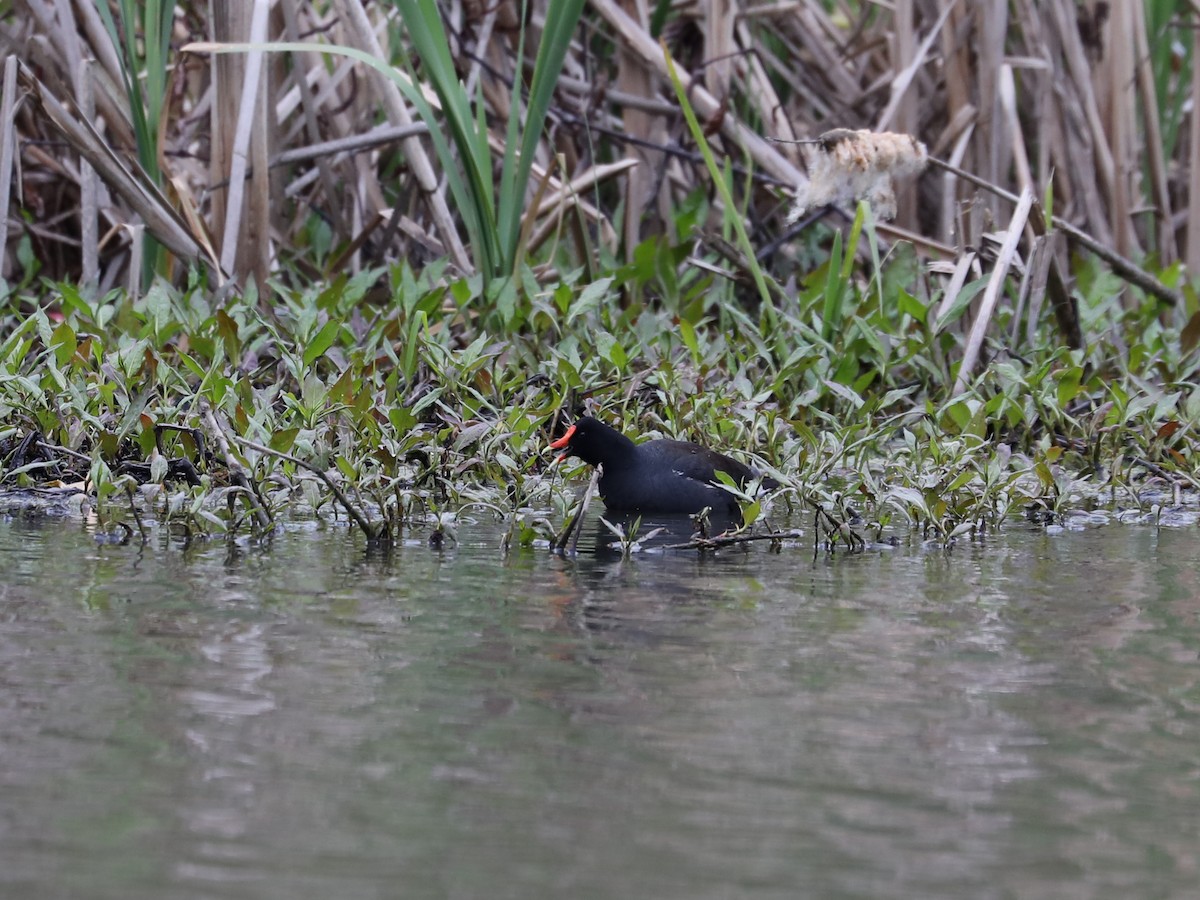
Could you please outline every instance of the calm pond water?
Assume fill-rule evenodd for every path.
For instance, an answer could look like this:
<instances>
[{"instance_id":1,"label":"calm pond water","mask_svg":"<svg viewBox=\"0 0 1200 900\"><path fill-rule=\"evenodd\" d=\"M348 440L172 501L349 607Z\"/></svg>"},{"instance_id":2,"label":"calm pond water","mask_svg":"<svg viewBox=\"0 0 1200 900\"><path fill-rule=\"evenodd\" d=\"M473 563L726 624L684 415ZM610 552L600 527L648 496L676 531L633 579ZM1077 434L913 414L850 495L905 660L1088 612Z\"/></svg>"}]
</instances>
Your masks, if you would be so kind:
<instances>
[{"instance_id":1,"label":"calm pond water","mask_svg":"<svg viewBox=\"0 0 1200 900\"><path fill-rule=\"evenodd\" d=\"M78 525L0 521L0 896L40 898L1067 898L1197 897L1200 883L1200 547L1196 529L1114 526L1050 535L1018 522L1004 535L948 554L911 547L817 558L804 546L770 555L763 546L704 559L689 553L563 560L538 549L501 557L497 524L470 525L443 551L416 540L388 556L368 556L357 534L334 528L295 528L264 547L99 545Z\"/></svg>"}]
</instances>

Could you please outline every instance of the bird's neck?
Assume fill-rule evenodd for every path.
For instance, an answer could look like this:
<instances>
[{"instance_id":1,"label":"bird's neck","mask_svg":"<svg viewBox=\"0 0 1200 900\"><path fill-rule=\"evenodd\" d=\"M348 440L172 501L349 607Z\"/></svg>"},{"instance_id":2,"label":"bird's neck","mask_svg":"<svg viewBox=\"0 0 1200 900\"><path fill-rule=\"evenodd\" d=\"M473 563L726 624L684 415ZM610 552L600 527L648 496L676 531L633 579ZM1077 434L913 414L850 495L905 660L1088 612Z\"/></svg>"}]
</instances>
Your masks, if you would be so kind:
<instances>
[{"instance_id":1,"label":"bird's neck","mask_svg":"<svg viewBox=\"0 0 1200 900\"><path fill-rule=\"evenodd\" d=\"M589 448L595 458L584 460L594 465L598 463L605 463L610 465L631 458L635 453L637 445L629 438L620 432L600 422L601 427L595 435L593 447Z\"/></svg>"}]
</instances>

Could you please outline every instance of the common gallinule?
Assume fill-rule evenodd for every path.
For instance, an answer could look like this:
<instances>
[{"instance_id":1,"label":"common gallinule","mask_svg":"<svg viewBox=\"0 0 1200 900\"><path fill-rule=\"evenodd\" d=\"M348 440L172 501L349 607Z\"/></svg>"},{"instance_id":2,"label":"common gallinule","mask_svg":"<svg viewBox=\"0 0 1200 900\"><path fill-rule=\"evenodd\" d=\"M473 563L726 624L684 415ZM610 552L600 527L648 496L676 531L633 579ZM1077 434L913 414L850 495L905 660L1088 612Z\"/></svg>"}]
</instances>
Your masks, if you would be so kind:
<instances>
[{"instance_id":1,"label":"common gallinule","mask_svg":"<svg viewBox=\"0 0 1200 900\"><path fill-rule=\"evenodd\" d=\"M696 513L708 506L718 512L741 514L734 495L717 486L717 471L725 472L741 487L760 475L754 469L732 458L689 442L661 439L637 444L620 432L594 418L580 417L550 448L563 451L559 459L573 455L594 466L602 463L604 470L597 487L606 507L614 510L664 514ZM762 484L769 489L779 485L768 477Z\"/></svg>"}]
</instances>

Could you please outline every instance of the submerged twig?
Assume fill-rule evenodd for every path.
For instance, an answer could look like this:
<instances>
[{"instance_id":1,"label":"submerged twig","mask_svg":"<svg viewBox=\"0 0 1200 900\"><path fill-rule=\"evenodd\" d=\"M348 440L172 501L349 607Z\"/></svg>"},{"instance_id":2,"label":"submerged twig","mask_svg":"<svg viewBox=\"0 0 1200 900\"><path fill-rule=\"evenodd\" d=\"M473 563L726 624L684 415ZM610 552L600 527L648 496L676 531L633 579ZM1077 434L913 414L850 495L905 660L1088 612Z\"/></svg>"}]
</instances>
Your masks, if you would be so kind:
<instances>
[{"instance_id":1,"label":"submerged twig","mask_svg":"<svg viewBox=\"0 0 1200 900\"><path fill-rule=\"evenodd\" d=\"M147 533L139 512L132 488L126 484L126 493L130 503L130 507L136 523L139 535L143 544L147 541Z\"/></svg>"},{"instance_id":2,"label":"submerged twig","mask_svg":"<svg viewBox=\"0 0 1200 900\"><path fill-rule=\"evenodd\" d=\"M664 545L658 549L665 550L688 550L692 549L707 550L713 550L729 546L767 540L775 541L801 538L802 532L798 529L793 529L788 531L770 532L759 534L744 534L721 535L705 538L696 538L690 541L676 544Z\"/></svg>"},{"instance_id":3,"label":"submerged twig","mask_svg":"<svg viewBox=\"0 0 1200 900\"><path fill-rule=\"evenodd\" d=\"M579 511L569 521L554 543L554 550L573 556L577 554L577 546L579 535L582 530L582 524L589 506L591 498L603 473L603 465L597 465L584 495Z\"/></svg>"},{"instance_id":4,"label":"submerged twig","mask_svg":"<svg viewBox=\"0 0 1200 900\"><path fill-rule=\"evenodd\" d=\"M808 502L814 509L814 559L817 553L822 527L826 535L834 534L843 538L849 546L851 552L864 550L866 546L866 540L858 534L846 523L841 521L835 517L819 503L810 498L806 498Z\"/></svg>"},{"instance_id":5,"label":"submerged twig","mask_svg":"<svg viewBox=\"0 0 1200 900\"><path fill-rule=\"evenodd\" d=\"M239 486L250 492L256 499L251 505L252 513L259 528L265 531L271 527L273 523L264 506L253 491L250 480L241 464L233 454L224 431L219 424L211 407L204 403L202 408L203 416L211 431L234 481Z\"/></svg>"},{"instance_id":6,"label":"submerged twig","mask_svg":"<svg viewBox=\"0 0 1200 900\"><path fill-rule=\"evenodd\" d=\"M320 478L336 499L354 520L370 541L377 541L386 536L387 530L386 522L372 523L357 508L325 472L313 464L294 456L268 447L235 434L232 438L241 445L256 451L283 459L311 472Z\"/></svg>"}]
</instances>

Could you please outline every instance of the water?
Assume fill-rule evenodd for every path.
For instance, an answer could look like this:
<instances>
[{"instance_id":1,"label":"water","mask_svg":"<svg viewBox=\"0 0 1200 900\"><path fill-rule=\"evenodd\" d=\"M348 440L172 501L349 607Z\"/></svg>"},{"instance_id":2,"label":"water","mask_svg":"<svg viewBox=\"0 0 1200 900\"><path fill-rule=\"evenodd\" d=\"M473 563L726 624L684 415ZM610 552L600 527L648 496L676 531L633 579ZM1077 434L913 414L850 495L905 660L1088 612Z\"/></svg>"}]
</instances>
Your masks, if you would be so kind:
<instances>
[{"instance_id":1,"label":"water","mask_svg":"<svg viewBox=\"0 0 1200 900\"><path fill-rule=\"evenodd\" d=\"M416 539L389 556L367 556L357 535L338 529L294 529L263 549L204 545L101 546L77 526L8 521L0 534L0 896L50 898L1011 898L1195 897L1200 879L1200 546L1193 531L1117 525L1051 536L1017 523L1004 536L947 554L910 547L812 559L811 547L740 552L559 559L539 550L500 556L498 525L468 526L441 552Z\"/></svg>"}]
</instances>

